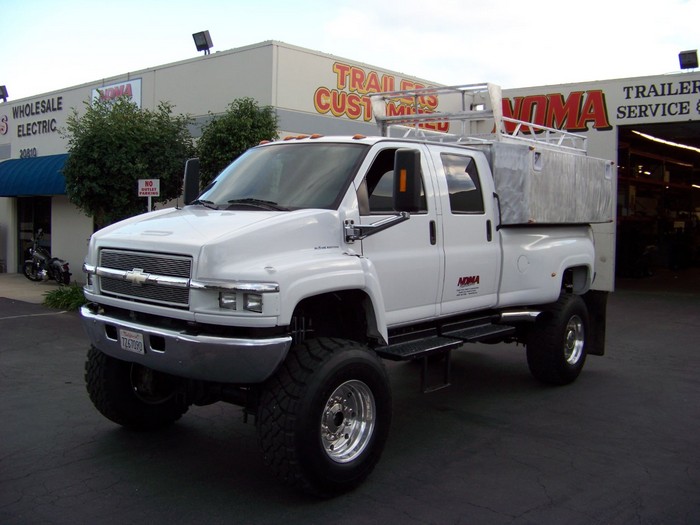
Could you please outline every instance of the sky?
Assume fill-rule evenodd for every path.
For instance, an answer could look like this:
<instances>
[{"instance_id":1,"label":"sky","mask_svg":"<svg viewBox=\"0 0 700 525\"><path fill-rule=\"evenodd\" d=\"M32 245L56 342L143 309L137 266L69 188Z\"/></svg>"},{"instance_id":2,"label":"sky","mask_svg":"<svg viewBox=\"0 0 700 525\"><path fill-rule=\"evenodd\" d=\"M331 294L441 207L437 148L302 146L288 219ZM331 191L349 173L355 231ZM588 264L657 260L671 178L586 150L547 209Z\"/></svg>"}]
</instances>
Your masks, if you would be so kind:
<instances>
[{"instance_id":1,"label":"sky","mask_svg":"<svg viewBox=\"0 0 700 525\"><path fill-rule=\"evenodd\" d=\"M213 42L212 54L272 39L445 85L493 82L505 89L639 76L680 73L678 52L700 48L700 0L374 0L370 1L252 0L113 0L101 1L69 0L0 0L0 85L6 85L10 101L198 56L191 34L208 29Z\"/></svg>"}]
</instances>

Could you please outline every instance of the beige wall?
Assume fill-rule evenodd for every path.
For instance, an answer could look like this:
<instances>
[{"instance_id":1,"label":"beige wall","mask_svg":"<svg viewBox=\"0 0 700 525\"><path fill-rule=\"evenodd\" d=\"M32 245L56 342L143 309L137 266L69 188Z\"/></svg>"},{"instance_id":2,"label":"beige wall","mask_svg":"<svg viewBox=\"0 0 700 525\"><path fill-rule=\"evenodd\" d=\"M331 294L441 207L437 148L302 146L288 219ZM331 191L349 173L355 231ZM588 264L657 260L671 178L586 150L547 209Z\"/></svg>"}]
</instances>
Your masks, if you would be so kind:
<instances>
[{"instance_id":1,"label":"beige wall","mask_svg":"<svg viewBox=\"0 0 700 525\"><path fill-rule=\"evenodd\" d=\"M68 261L72 274L72 280L84 283L85 279L82 270L82 266L87 249L89 238L93 232L92 219L87 217L68 201L67 196L55 196L52 200L52 216L51 247L52 255Z\"/></svg>"}]
</instances>

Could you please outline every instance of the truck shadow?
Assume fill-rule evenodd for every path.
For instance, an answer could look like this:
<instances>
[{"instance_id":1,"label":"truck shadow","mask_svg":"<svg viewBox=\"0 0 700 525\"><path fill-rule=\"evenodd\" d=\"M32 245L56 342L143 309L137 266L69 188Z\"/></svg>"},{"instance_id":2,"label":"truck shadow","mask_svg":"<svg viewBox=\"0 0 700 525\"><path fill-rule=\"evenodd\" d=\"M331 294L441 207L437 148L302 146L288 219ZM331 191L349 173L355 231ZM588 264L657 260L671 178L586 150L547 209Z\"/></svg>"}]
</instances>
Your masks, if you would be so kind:
<instances>
[{"instance_id":1,"label":"truck shadow","mask_svg":"<svg viewBox=\"0 0 700 525\"><path fill-rule=\"evenodd\" d=\"M371 493L383 484L394 485L402 478L419 470L428 478L438 465L454 460L455 451L471 450L492 440L494 434L516 432L526 419L546 417L545 413L564 398L575 395L578 383L562 388L543 387L529 375L523 349L507 345L475 345L454 353L452 364L452 385L444 389L426 394L420 392L420 366L415 363L391 363L387 365L393 392L393 420L389 438L382 458L371 477L357 490L334 501L357 498ZM153 433L133 432L109 425L98 432L93 443L101 474L112 478L111 488L151 506L164 501L177 505L171 495L187 494L188 512L198 511L202 517L225 505L225 514L234 516L253 500L264 506L255 511L256 519L271 519L283 510L302 505L323 503L283 487L265 468L258 446L253 417L244 423L242 409L220 403L205 407L194 407L177 423L168 429Z\"/></svg>"}]
</instances>

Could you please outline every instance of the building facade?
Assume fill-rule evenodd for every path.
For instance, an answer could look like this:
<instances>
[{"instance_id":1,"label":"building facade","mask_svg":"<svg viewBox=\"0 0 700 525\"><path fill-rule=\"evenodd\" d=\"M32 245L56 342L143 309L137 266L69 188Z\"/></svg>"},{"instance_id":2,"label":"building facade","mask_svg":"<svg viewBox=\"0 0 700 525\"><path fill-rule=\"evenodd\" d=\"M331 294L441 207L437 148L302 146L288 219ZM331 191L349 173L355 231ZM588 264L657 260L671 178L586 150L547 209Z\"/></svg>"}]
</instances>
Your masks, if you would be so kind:
<instances>
[{"instance_id":1,"label":"building facade","mask_svg":"<svg viewBox=\"0 0 700 525\"><path fill-rule=\"evenodd\" d=\"M194 117L193 135L197 138L200 126L214 114L223 113L235 98L252 97L260 104L273 106L278 114L280 135L314 132L328 134L376 133L368 98L364 96L367 92L408 88L427 85L427 81L297 47L270 41L126 74L20 100L0 103L0 271L20 272L25 252L38 228L44 231L43 241L52 252L69 261L75 279L81 280L81 268L89 237L93 231L93 221L68 201L61 170L66 157L67 139L60 133L72 111L80 112L95 97L115 98L126 94L141 108L155 109L162 100L175 105L175 112L186 113Z\"/></svg>"},{"instance_id":2,"label":"building facade","mask_svg":"<svg viewBox=\"0 0 700 525\"><path fill-rule=\"evenodd\" d=\"M0 271L18 272L34 231L44 229L46 246L70 263L76 280L81 280L80 267L94 223L67 200L61 169L66 157L67 141L61 132L71 111L81 113L94 97L114 98L125 94L142 108L155 109L160 101L172 102L176 111L194 116L193 136L197 137L202 124L214 114L222 113L234 99L247 96L276 109L281 136L300 133L343 134L376 134L368 93L437 85L430 81L274 41L270 41L101 80L34 97L0 103ZM700 72L509 90L504 92L504 114L556 128L583 133L588 137L589 155L618 161L618 257L626 271L636 272L637 251L655 245L657 262L669 264L691 262L695 256L700 195L697 152L654 141L651 137L675 144L700 146ZM614 245L615 224L598 227L597 238ZM675 246L682 241L687 243L680 256Z\"/></svg>"}]
</instances>

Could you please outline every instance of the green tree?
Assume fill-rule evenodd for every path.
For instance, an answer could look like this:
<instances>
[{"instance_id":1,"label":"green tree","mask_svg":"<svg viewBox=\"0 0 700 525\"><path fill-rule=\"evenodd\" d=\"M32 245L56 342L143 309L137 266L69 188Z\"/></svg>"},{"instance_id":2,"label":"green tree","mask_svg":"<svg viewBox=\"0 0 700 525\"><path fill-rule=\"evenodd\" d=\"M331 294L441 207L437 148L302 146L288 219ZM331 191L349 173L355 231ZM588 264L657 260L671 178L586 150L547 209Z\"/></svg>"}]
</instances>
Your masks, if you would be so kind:
<instances>
[{"instance_id":1,"label":"green tree","mask_svg":"<svg viewBox=\"0 0 700 525\"><path fill-rule=\"evenodd\" d=\"M226 112L219 116L214 116L202 129L202 135L198 142L197 146L200 163L200 174L203 186L214 178L229 164L248 149L258 144L264 140L273 140L277 138L278 117L271 106L260 107L254 99L246 97L237 99L230 103Z\"/></svg>"},{"instance_id":2,"label":"green tree","mask_svg":"<svg viewBox=\"0 0 700 525\"><path fill-rule=\"evenodd\" d=\"M63 170L69 200L81 209L85 214L94 218L96 225L103 227L117 221L147 211L147 198L137 196L138 179L160 178L160 196L152 198L156 202L172 200L181 194L185 160L194 155L193 139L188 129L191 118L184 115L172 116L172 104L161 102L155 110L140 109L125 96L115 100L86 102L86 111L81 117L75 108L67 118L67 129L62 133L68 140L69 156Z\"/></svg>"}]
</instances>

